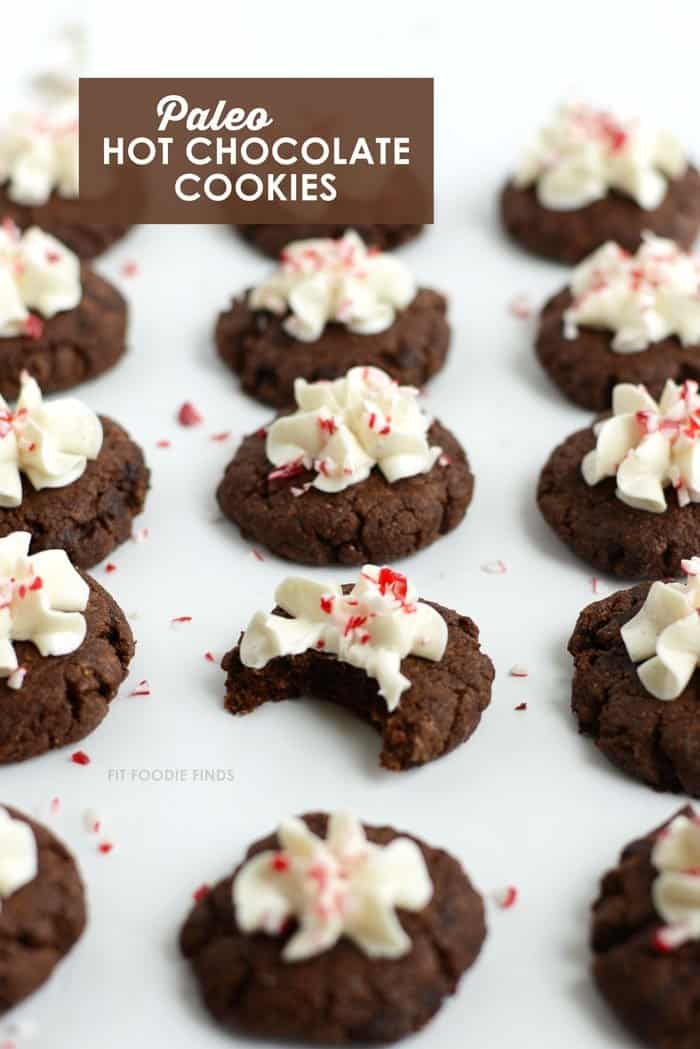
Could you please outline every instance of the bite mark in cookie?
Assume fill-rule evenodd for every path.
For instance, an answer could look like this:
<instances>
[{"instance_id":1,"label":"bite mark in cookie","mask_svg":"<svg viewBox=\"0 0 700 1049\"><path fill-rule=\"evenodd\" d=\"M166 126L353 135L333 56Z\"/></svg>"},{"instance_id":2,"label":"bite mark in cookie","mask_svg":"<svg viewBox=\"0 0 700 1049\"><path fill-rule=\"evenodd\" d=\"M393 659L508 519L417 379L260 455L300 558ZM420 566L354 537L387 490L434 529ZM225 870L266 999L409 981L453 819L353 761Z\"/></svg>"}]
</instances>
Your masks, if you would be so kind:
<instances>
[{"instance_id":1,"label":"bite mark in cookie","mask_svg":"<svg viewBox=\"0 0 700 1049\"><path fill-rule=\"evenodd\" d=\"M356 587L322 586L306 579L288 579L277 589L278 608L270 614L256 613L237 646L225 656L222 666L227 671L226 704L231 713L248 713L265 702L310 696L339 704L375 727L382 735L381 765L394 771L421 765L447 753L470 738L490 700L494 668L479 646L477 628L471 620L443 607L418 600L416 592L405 576L386 567L366 565Z\"/></svg>"}]
</instances>

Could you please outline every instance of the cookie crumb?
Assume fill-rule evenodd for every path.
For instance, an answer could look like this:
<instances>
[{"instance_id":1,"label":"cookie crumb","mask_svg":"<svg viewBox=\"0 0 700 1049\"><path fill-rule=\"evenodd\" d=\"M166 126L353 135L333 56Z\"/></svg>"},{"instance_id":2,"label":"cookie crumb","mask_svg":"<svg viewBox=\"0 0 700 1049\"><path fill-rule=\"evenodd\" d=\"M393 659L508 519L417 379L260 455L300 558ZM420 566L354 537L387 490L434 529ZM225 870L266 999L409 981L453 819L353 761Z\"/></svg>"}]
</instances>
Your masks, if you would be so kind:
<instances>
[{"instance_id":1,"label":"cookie crumb","mask_svg":"<svg viewBox=\"0 0 700 1049\"><path fill-rule=\"evenodd\" d=\"M482 563L481 567L481 571L488 574L503 574L507 572L507 567L504 561L500 559L497 560L489 561Z\"/></svg>"},{"instance_id":2,"label":"cookie crumb","mask_svg":"<svg viewBox=\"0 0 700 1049\"><path fill-rule=\"evenodd\" d=\"M513 677L520 678L527 678L529 675L528 667L523 664L514 664L509 671L509 675Z\"/></svg>"},{"instance_id":3,"label":"cookie crumb","mask_svg":"<svg viewBox=\"0 0 700 1049\"><path fill-rule=\"evenodd\" d=\"M150 535L150 531L148 527L143 527L133 532L131 537L134 542L140 543L148 539Z\"/></svg>"},{"instance_id":4,"label":"cookie crumb","mask_svg":"<svg viewBox=\"0 0 700 1049\"><path fill-rule=\"evenodd\" d=\"M532 318L534 310L528 295L524 293L519 293L512 298L508 304L508 310L511 315L520 320L528 320Z\"/></svg>"},{"instance_id":5,"label":"cookie crumb","mask_svg":"<svg viewBox=\"0 0 700 1049\"><path fill-rule=\"evenodd\" d=\"M523 711L527 710L527 702L523 702L514 707L515 712L516 711Z\"/></svg>"}]
</instances>

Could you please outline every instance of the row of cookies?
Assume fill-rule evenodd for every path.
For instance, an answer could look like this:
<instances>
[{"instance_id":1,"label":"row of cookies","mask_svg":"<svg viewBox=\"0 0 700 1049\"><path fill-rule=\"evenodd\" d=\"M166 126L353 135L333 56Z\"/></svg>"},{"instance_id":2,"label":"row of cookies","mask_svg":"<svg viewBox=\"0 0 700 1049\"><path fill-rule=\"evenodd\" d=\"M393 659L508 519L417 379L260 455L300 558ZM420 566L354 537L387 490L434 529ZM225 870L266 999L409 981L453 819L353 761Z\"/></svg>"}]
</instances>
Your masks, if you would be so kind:
<instances>
[{"instance_id":1,"label":"row of cookies","mask_svg":"<svg viewBox=\"0 0 700 1049\"><path fill-rule=\"evenodd\" d=\"M328 631L327 625L323 624L320 629L319 629L315 623L312 635L315 639L315 645L320 641L327 643ZM225 908L222 914L222 920L229 924L225 927L230 928L231 916L231 904L229 899L224 901ZM216 1001L220 1002L220 988L212 987L210 995L210 1003ZM386 590L392 593L395 592L398 580L393 578L387 582ZM258 971L261 979L264 975L264 972L270 972L270 960L268 957L266 964ZM338 600L342 595L337 593L333 593L330 595L321 595L321 597L332 598L331 605L335 605ZM401 1004L404 1008L412 1001L416 1001L416 994L411 991L406 998L406 1002ZM264 640L269 641L269 625L267 622L259 625L264 626L264 630L262 632ZM339 630L338 624L334 624L332 637L335 637L336 632L344 636L344 626L343 630ZM258 1024L262 1022L260 1018L259 1011L255 1005L253 1008L254 1015L256 1015ZM410 601L406 601L406 592L398 599L405 605L406 603L410 604ZM284 970L290 979L294 979L292 975L292 970L288 968ZM209 920L208 928L211 928L211 918L208 907L206 916ZM359 623L353 627L353 630L357 629L361 631L363 624ZM381 591L381 581L378 577L374 582L379 584L377 588ZM211 968L205 961L205 971L211 973ZM284 857L280 857L282 858L277 860L277 865L284 863ZM353 1029L357 1029L362 1030L362 1026L359 1022ZM413 614L402 612L401 614L407 618ZM305 1030L307 1034L311 1033L311 1025ZM403 591L404 584L399 582L400 591ZM255 989L257 986L256 981L253 980L252 985ZM364 1030L372 1030L372 1027L367 1026ZM216 931L214 928L214 934L213 939L216 940ZM281 873L273 868L277 874L284 873L284 869ZM209 935L209 932L204 938L206 942ZM316 471L314 472L322 475L322 471ZM267 893L267 883L264 887ZM281 1033L279 1029L277 1029L276 1033ZM252 669L257 669L254 665ZM247 932L244 928L242 932ZM319 608L320 606L320 597L319 599ZM240 1018L236 1019L240 1022ZM350 617L347 615L346 619ZM282 911L282 918L284 914ZM201 942L199 939L197 943ZM327 972L327 965L325 969ZM380 595L383 597L386 595ZM340 600L338 603L342 603ZM357 643L361 644L361 641Z\"/></svg>"}]
</instances>

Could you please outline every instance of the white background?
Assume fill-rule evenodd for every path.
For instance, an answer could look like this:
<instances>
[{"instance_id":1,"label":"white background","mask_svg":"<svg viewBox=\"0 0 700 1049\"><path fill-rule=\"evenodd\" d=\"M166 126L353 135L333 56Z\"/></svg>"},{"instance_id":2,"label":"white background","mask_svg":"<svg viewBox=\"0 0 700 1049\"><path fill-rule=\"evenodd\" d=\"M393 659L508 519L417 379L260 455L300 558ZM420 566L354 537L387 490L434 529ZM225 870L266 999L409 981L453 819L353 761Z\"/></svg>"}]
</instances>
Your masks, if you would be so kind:
<instances>
[{"instance_id":1,"label":"white background","mask_svg":"<svg viewBox=\"0 0 700 1049\"><path fill-rule=\"evenodd\" d=\"M91 405L127 425L146 450L154 481L143 519L152 538L115 551L116 573L94 570L131 617L138 648L131 675L103 726L82 745L93 761L86 769L70 763L70 748L0 772L1 798L45 819L77 853L87 883L91 919L85 936L45 989L0 1023L0 1039L17 1019L38 1027L31 1044L46 1049L167 1045L169 1049L231 1045L203 1012L175 941L195 887L226 875L247 845L289 812L346 806L369 821L387 821L455 852L485 895L513 883L521 895L510 912L489 904L489 935L481 956L454 999L413 1043L426 1049L510 1046L578 1049L631 1044L598 1000L589 980L588 913L600 876L626 841L671 814L683 800L656 794L614 772L577 733L569 708L571 666L565 647L579 610L593 598L590 572L549 535L533 504L537 473L552 447L590 417L566 403L542 376L531 351L532 327L508 314L508 302L521 292L538 304L565 281L566 269L521 255L500 233L495 210L496 193L524 140L560 97L575 93L672 128L699 157L696 69L700 19L696 2L481 3L319 2L196 3L179 15L175 3L12 3L4 13L3 88L8 98L40 59L42 41L66 18L83 18L91 31L90 73L117 76L432 75L437 79L437 225L401 255L422 281L450 293L453 340L448 367L431 385L426 405L464 441L477 477L475 500L459 530L403 565L425 595L473 616L497 671L493 700L475 737L450 757L410 774L392 775L377 768L378 741L371 731L343 714L309 702L271 706L238 720L222 710L224 674L203 658L209 649L220 659L256 607L266 608L286 566L268 554L260 564L231 525L215 522L214 490L240 436L263 423L270 413L244 396L213 352L210 328L230 294L262 276L269 266L222 227L146 227L136 230L97 265L124 290L131 304L130 352L118 369L79 391ZM233 769L234 783L132 783L131 769ZM115 849L105 857L82 825L85 808L97 809ZM182 430L173 417L184 399L192 399L207 420L199 429ZM509 568L503 576L484 574L481 564L501 557ZM151 683L150 698L128 698L143 677ZM514 663L528 664L528 680L508 677ZM170 618L191 614L191 624L172 629ZM120 268L136 261L139 274L126 280ZM211 442L211 433L232 430L226 443ZM124 768L126 782L110 781L109 770ZM60 816L48 811L53 796L61 800ZM600 580L601 595L615 586Z\"/></svg>"}]
</instances>

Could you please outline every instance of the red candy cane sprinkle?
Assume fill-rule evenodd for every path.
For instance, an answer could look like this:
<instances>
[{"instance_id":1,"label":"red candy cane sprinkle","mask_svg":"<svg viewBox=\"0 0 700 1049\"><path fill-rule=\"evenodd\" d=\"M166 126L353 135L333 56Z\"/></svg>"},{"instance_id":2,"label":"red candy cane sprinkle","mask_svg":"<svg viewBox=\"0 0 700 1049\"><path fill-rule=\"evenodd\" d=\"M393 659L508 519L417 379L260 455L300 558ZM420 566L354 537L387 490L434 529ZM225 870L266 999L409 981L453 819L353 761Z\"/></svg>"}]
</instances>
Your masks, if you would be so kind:
<instances>
[{"instance_id":1,"label":"red candy cane sprinkle","mask_svg":"<svg viewBox=\"0 0 700 1049\"><path fill-rule=\"evenodd\" d=\"M193 900L197 903L202 902L211 893L211 886L203 882L192 894Z\"/></svg>"},{"instance_id":2,"label":"red candy cane sprinkle","mask_svg":"<svg viewBox=\"0 0 700 1049\"><path fill-rule=\"evenodd\" d=\"M527 702L523 702L515 706L514 710L517 711L523 711L527 710Z\"/></svg>"},{"instance_id":3,"label":"red candy cane sprinkle","mask_svg":"<svg viewBox=\"0 0 700 1049\"><path fill-rule=\"evenodd\" d=\"M43 334L44 328L44 322L37 316L31 313L26 319L23 325L23 334L33 340L39 340Z\"/></svg>"},{"instance_id":4,"label":"red candy cane sprinkle","mask_svg":"<svg viewBox=\"0 0 700 1049\"><path fill-rule=\"evenodd\" d=\"M271 869L276 873L284 873L289 869L290 863L288 857L282 853L279 852L274 855L270 861Z\"/></svg>"},{"instance_id":5,"label":"red candy cane sprinkle","mask_svg":"<svg viewBox=\"0 0 700 1049\"><path fill-rule=\"evenodd\" d=\"M215 658L212 652L208 651L204 653L204 659L208 662L213 663L215 662Z\"/></svg>"},{"instance_id":6,"label":"red candy cane sprinkle","mask_svg":"<svg viewBox=\"0 0 700 1049\"><path fill-rule=\"evenodd\" d=\"M509 909L513 907L517 901L518 897L518 891L516 887L512 885L498 891L494 894L494 898L497 905L503 909Z\"/></svg>"},{"instance_id":7,"label":"red candy cane sprinkle","mask_svg":"<svg viewBox=\"0 0 700 1049\"><path fill-rule=\"evenodd\" d=\"M177 415L177 420L182 426L191 427L199 424L203 421L203 417L191 402L187 401L180 406Z\"/></svg>"},{"instance_id":8,"label":"red candy cane sprinkle","mask_svg":"<svg viewBox=\"0 0 700 1049\"><path fill-rule=\"evenodd\" d=\"M131 278L135 276L139 273L139 266L134 260L129 260L124 262L121 268L121 275L126 278Z\"/></svg>"},{"instance_id":9,"label":"red candy cane sprinkle","mask_svg":"<svg viewBox=\"0 0 700 1049\"><path fill-rule=\"evenodd\" d=\"M110 562L105 566L105 571L110 574L116 571L117 567L114 563Z\"/></svg>"},{"instance_id":10,"label":"red candy cane sprinkle","mask_svg":"<svg viewBox=\"0 0 700 1049\"><path fill-rule=\"evenodd\" d=\"M100 853L105 855L110 853L114 847L113 843L108 841L104 841L98 844L98 850Z\"/></svg>"},{"instance_id":11,"label":"red candy cane sprinkle","mask_svg":"<svg viewBox=\"0 0 700 1049\"><path fill-rule=\"evenodd\" d=\"M156 447L160 449L166 449L171 447L171 440L163 438L165 439L160 439L156 441Z\"/></svg>"},{"instance_id":12,"label":"red candy cane sprinkle","mask_svg":"<svg viewBox=\"0 0 700 1049\"><path fill-rule=\"evenodd\" d=\"M90 764L91 760L88 754L82 750L78 750L71 755L71 761L77 765L86 766Z\"/></svg>"},{"instance_id":13,"label":"red candy cane sprinkle","mask_svg":"<svg viewBox=\"0 0 700 1049\"><path fill-rule=\"evenodd\" d=\"M223 431L212 434L209 439L214 442L223 442L227 440L231 435L231 431Z\"/></svg>"},{"instance_id":14,"label":"red candy cane sprinkle","mask_svg":"<svg viewBox=\"0 0 700 1049\"><path fill-rule=\"evenodd\" d=\"M251 552L253 556L257 561L262 562L265 560L262 554L256 549L252 547Z\"/></svg>"},{"instance_id":15,"label":"red candy cane sprinkle","mask_svg":"<svg viewBox=\"0 0 700 1049\"><path fill-rule=\"evenodd\" d=\"M173 624L188 623L192 621L192 616L188 615L180 615L182 616L173 617L170 622Z\"/></svg>"}]
</instances>

